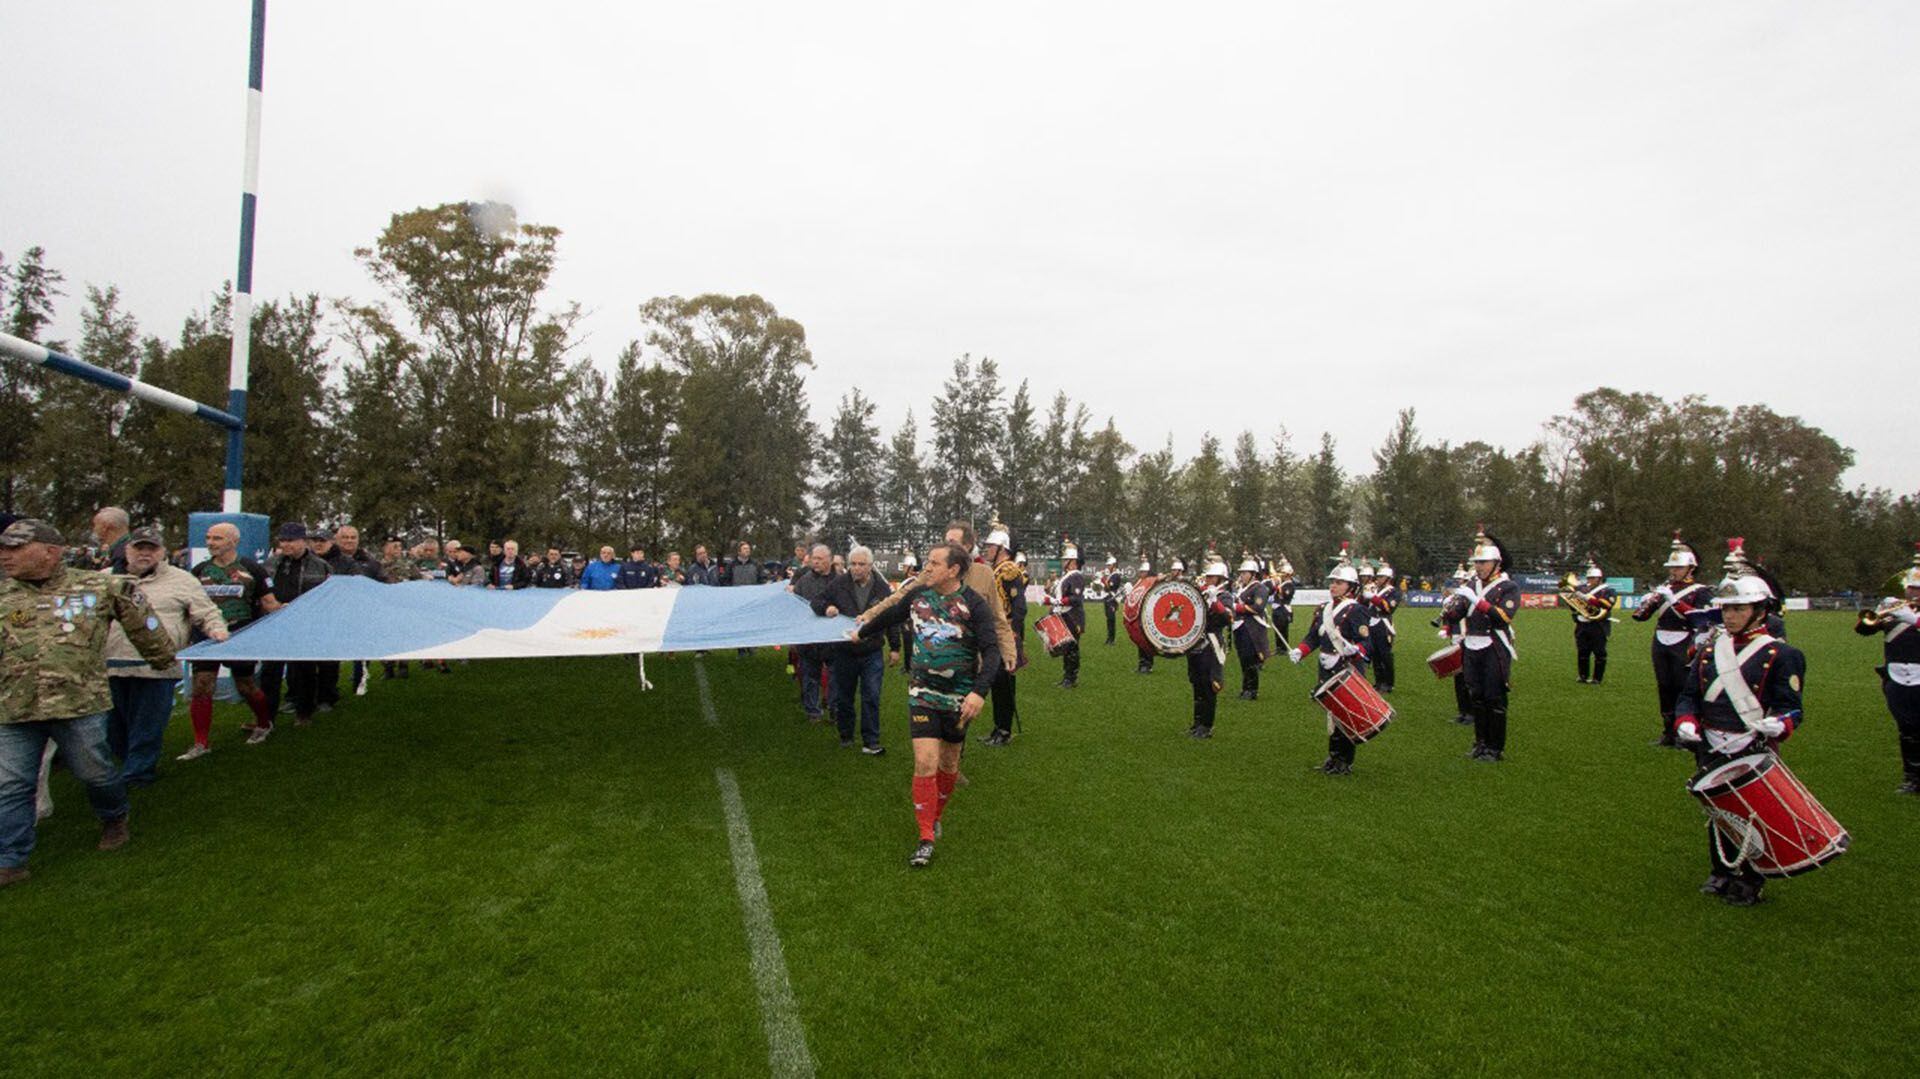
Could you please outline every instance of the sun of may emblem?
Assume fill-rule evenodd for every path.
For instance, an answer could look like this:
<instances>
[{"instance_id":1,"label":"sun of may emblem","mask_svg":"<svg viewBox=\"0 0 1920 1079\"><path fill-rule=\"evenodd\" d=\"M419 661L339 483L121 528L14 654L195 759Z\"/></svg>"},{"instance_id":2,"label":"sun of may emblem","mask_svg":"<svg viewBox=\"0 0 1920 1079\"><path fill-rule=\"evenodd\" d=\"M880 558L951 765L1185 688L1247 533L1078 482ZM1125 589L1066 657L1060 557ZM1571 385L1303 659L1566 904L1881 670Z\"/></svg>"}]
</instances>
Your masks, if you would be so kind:
<instances>
[{"instance_id":1,"label":"sun of may emblem","mask_svg":"<svg viewBox=\"0 0 1920 1079\"><path fill-rule=\"evenodd\" d=\"M575 631L569 635L576 639L606 639L619 636L621 631L614 628L600 627L598 628L588 628Z\"/></svg>"}]
</instances>

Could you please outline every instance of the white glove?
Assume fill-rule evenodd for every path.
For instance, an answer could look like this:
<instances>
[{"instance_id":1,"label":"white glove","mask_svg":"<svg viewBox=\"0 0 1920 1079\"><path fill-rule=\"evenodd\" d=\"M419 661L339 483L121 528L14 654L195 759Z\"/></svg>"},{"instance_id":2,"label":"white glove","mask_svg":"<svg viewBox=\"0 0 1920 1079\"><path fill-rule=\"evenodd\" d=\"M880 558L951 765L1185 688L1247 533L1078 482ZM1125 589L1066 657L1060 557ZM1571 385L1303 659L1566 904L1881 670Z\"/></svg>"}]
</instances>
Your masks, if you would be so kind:
<instances>
[{"instance_id":1,"label":"white glove","mask_svg":"<svg viewBox=\"0 0 1920 1079\"><path fill-rule=\"evenodd\" d=\"M1654 590L1653 595L1661 599L1668 599L1672 598L1674 594L1671 589L1670 585L1664 584Z\"/></svg>"},{"instance_id":2,"label":"white glove","mask_svg":"<svg viewBox=\"0 0 1920 1079\"><path fill-rule=\"evenodd\" d=\"M1892 616L1895 620L1909 626L1920 624L1920 611L1916 611L1912 606L1900 606L1893 611Z\"/></svg>"},{"instance_id":3,"label":"white glove","mask_svg":"<svg viewBox=\"0 0 1920 1079\"><path fill-rule=\"evenodd\" d=\"M1786 730L1785 722L1777 717L1767 716L1752 724L1751 729L1755 732L1770 738L1777 738L1783 735Z\"/></svg>"},{"instance_id":4,"label":"white glove","mask_svg":"<svg viewBox=\"0 0 1920 1079\"><path fill-rule=\"evenodd\" d=\"M1478 596L1470 589L1461 585L1454 590L1453 595L1461 598L1471 603L1477 602Z\"/></svg>"},{"instance_id":5,"label":"white glove","mask_svg":"<svg viewBox=\"0 0 1920 1079\"><path fill-rule=\"evenodd\" d=\"M1300 664L1304 658L1302 653L1297 649L1288 649L1289 660L1296 665Z\"/></svg>"},{"instance_id":6,"label":"white glove","mask_svg":"<svg viewBox=\"0 0 1920 1079\"><path fill-rule=\"evenodd\" d=\"M1702 733L1695 719L1691 717L1685 717L1677 722L1675 728L1675 737L1680 743L1697 744L1702 740Z\"/></svg>"}]
</instances>

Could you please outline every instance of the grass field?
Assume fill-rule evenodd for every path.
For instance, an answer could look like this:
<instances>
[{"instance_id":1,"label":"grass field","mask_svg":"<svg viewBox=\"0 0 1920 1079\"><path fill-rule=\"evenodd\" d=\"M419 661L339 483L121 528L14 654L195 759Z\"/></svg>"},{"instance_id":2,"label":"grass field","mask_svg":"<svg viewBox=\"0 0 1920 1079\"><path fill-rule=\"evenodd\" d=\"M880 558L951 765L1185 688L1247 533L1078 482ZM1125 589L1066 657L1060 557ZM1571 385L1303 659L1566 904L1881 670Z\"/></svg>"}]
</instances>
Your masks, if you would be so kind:
<instances>
[{"instance_id":1,"label":"grass field","mask_svg":"<svg viewBox=\"0 0 1920 1079\"><path fill-rule=\"evenodd\" d=\"M136 794L131 847L102 856L79 787L61 774L28 884L0 892L0 1015L9 1074L574 1072L764 1074L770 1060L716 772L737 776L810 1058L821 1074L1638 1073L1912 1074L1916 1064L1920 799L1898 797L1894 735L1871 670L1880 654L1839 615L1794 614L1792 638L1809 653L1808 721L1785 755L1854 836L1853 851L1816 873L1770 885L1766 905L1736 910L1694 893L1705 872L1702 814L1683 790L1691 759L1646 745L1657 723L1644 626L1619 625L1606 686L1576 685L1565 616L1524 614L1506 764L1464 761L1471 732L1452 723L1451 690L1425 674L1425 614L1403 611L1399 717L1344 780L1308 772L1325 750L1308 670L1269 664L1262 701L1223 699L1215 740L1193 743L1184 663L1137 677L1131 647L1090 644L1081 689L1055 689L1058 664L1042 658L1022 680L1024 734L1004 751L973 746L934 866L913 872L903 682L889 673L885 758L864 758L803 721L775 653L704 658L716 725L705 721L692 656L652 659L653 693L638 693L631 659L473 663L448 676L415 674L253 749L240 745L241 708L221 706L212 757L177 765L188 731L178 715L159 785Z\"/></svg>"}]
</instances>

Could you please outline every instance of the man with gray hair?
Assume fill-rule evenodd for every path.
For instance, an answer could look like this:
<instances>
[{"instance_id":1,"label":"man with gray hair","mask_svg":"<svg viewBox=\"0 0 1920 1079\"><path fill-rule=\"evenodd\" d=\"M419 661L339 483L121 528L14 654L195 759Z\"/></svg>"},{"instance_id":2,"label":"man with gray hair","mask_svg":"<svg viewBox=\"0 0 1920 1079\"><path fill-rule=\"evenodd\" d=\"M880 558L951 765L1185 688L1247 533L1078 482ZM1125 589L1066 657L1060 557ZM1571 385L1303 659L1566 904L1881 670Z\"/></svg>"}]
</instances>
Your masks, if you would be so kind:
<instances>
[{"instance_id":1,"label":"man with gray hair","mask_svg":"<svg viewBox=\"0 0 1920 1079\"><path fill-rule=\"evenodd\" d=\"M883 658L882 641L877 638L829 645L831 706L844 749L854 744L854 698L857 689L861 697L861 743L864 754L876 756L886 752L881 744L879 703L885 667L898 659L903 630L896 624L885 631L886 652L891 654ZM874 572L872 551L864 545L855 545L847 555L848 571L834 575L823 594L811 600L815 613L824 617L844 615L856 618L888 597L893 589L883 576Z\"/></svg>"},{"instance_id":2,"label":"man with gray hair","mask_svg":"<svg viewBox=\"0 0 1920 1079\"><path fill-rule=\"evenodd\" d=\"M91 529L94 549L92 553L93 568L119 573L127 572L125 549L131 526L130 516L125 509L115 506L102 507L93 517Z\"/></svg>"},{"instance_id":3,"label":"man with gray hair","mask_svg":"<svg viewBox=\"0 0 1920 1079\"><path fill-rule=\"evenodd\" d=\"M822 683L829 654L827 644L792 645L791 651L800 685L800 702L809 722L816 724L823 722L822 703ZM812 604L825 593L833 582L844 575L835 570L832 564L832 552L825 543L817 543L809 550L806 563L792 577L787 590Z\"/></svg>"}]
</instances>

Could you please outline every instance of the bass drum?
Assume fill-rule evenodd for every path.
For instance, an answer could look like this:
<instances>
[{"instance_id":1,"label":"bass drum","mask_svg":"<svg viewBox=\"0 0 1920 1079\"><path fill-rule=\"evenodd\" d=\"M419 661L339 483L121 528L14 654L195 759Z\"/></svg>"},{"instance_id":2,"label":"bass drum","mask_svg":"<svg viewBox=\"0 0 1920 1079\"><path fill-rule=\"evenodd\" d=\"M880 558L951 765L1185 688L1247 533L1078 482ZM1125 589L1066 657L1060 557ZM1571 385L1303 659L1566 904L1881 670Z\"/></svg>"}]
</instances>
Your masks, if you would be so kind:
<instances>
[{"instance_id":1,"label":"bass drum","mask_svg":"<svg viewBox=\"0 0 1920 1079\"><path fill-rule=\"evenodd\" d=\"M1183 655L1199 642L1205 631L1203 598L1199 590L1189 582L1148 576L1140 579L1127 591L1122 608L1123 619L1129 636L1141 650L1167 656Z\"/></svg>"}]
</instances>

